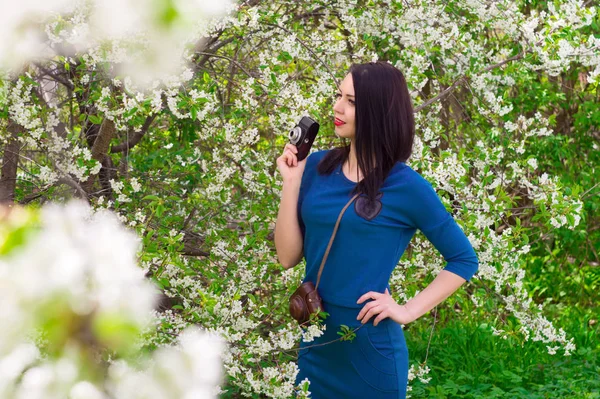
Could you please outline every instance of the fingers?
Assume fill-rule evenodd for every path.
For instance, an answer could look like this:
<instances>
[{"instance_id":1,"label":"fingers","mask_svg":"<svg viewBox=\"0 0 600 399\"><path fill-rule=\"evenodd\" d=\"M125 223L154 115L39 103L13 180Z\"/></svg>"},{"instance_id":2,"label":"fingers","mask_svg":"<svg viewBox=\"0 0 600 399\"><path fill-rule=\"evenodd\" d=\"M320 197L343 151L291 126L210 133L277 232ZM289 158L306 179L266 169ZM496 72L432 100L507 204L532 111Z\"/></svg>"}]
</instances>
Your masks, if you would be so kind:
<instances>
[{"instance_id":1,"label":"fingers","mask_svg":"<svg viewBox=\"0 0 600 399\"><path fill-rule=\"evenodd\" d=\"M283 154L278 159L282 159L288 167L290 167L294 165L297 165L297 156L290 151L292 150L286 149Z\"/></svg>"},{"instance_id":2,"label":"fingers","mask_svg":"<svg viewBox=\"0 0 600 399\"><path fill-rule=\"evenodd\" d=\"M358 305L368 299L374 300L364 305L357 316L357 320L361 320L361 323L366 323L374 315L378 314L377 318L373 321L374 327L382 320L390 316L391 308L396 302L392 300L388 289L386 288L383 294L375 291L370 291L362 295L357 301Z\"/></svg>"},{"instance_id":3,"label":"fingers","mask_svg":"<svg viewBox=\"0 0 600 399\"><path fill-rule=\"evenodd\" d=\"M372 307L377 305L376 302L371 302L367 304L362 308L357 316L357 320L361 320L364 316Z\"/></svg>"},{"instance_id":4,"label":"fingers","mask_svg":"<svg viewBox=\"0 0 600 399\"><path fill-rule=\"evenodd\" d=\"M382 294L377 292L371 291L367 293L362 295L358 300L357 303L358 304L362 303L364 300L369 299L377 299L381 296L384 294Z\"/></svg>"},{"instance_id":5,"label":"fingers","mask_svg":"<svg viewBox=\"0 0 600 399\"><path fill-rule=\"evenodd\" d=\"M289 166L297 166L298 163L296 155L298 151L296 147L292 144L285 144L283 156L285 156L286 164Z\"/></svg>"},{"instance_id":6,"label":"fingers","mask_svg":"<svg viewBox=\"0 0 600 399\"><path fill-rule=\"evenodd\" d=\"M387 309L382 311L381 311L378 316L374 319L373 324L375 326L377 326L380 321L388 317L389 316L388 313Z\"/></svg>"},{"instance_id":7,"label":"fingers","mask_svg":"<svg viewBox=\"0 0 600 399\"><path fill-rule=\"evenodd\" d=\"M371 317L377 314L381 313L384 308L383 305L377 304L376 305L370 308L366 313L362 319L359 319L363 324L369 321ZM365 305L366 308L369 305Z\"/></svg>"},{"instance_id":8,"label":"fingers","mask_svg":"<svg viewBox=\"0 0 600 399\"><path fill-rule=\"evenodd\" d=\"M367 304L362 308L357 317L357 320L359 320L363 318L370 310L379 306L382 304L376 301L372 301Z\"/></svg>"},{"instance_id":9,"label":"fingers","mask_svg":"<svg viewBox=\"0 0 600 399\"><path fill-rule=\"evenodd\" d=\"M290 143L287 143L284 148L285 151L285 149L289 149L295 154L299 153L298 152L297 147L294 145Z\"/></svg>"},{"instance_id":10,"label":"fingers","mask_svg":"<svg viewBox=\"0 0 600 399\"><path fill-rule=\"evenodd\" d=\"M288 162L288 166L297 166L297 159L296 155L291 152L291 150L287 149L286 152L286 159Z\"/></svg>"}]
</instances>

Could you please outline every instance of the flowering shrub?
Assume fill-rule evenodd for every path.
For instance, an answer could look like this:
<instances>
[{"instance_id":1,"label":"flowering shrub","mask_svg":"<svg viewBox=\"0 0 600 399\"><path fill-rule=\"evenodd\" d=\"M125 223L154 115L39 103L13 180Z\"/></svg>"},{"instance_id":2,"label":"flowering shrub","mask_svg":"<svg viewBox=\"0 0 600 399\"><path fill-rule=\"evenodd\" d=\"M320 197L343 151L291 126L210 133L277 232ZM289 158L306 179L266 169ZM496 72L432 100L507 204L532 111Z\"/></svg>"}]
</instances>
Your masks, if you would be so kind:
<instances>
[{"instance_id":1,"label":"flowering shrub","mask_svg":"<svg viewBox=\"0 0 600 399\"><path fill-rule=\"evenodd\" d=\"M593 105L600 69L597 7L591 2L564 0L552 2L488 1L372 1L342 0L334 7L318 2L243 2L230 14L203 26L201 45L183 46L184 71L175 76L158 75L149 87L140 88L131 75L113 73L120 62L128 58L129 44L118 39L69 54L60 49L75 46L73 33L85 30L91 13L79 8L47 21L47 42L57 54L6 74L0 89L4 154L16 154L19 166L12 181L3 177L0 193L25 204L76 197L85 198L95 210L110 209L143 240L138 264L164 294L155 316L160 322L157 332L144 335L143 349L152 350L171 343L188 325L197 324L227 340L223 363L228 378L221 388L225 397L263 395L282 399L294 391L296 344L320 333L300 329L287 313L287 300L302 278L302 267L284 270L276 260L272 235L282 185L274 164L286 140L288 130L304 115L312 115L322 126L314 147L327 149L336 144L331 120L335 80L342 80L351 63L384 60L398 67L406 76L416 110L417 137L409 165L429 179L478 252L480 269L473 281L457 294L461 308L475 307L469 315L490 325L490 333L543 343L550 353L571 354L576 346L566 332L551 323L526 289L526 256L546 238L563 230L585 231L584 195L588 188L562 183L547 160L545 149L577 119L580 131L598 131L600 112ZM400 303L415 295L422 282L443 268L443 260L426 239L418 233L392 275L391 292ZM411 377L427 382L428 366L413 358ZM599 149L590 138L580 152L588 155ZM583 106L574 112L563 89Z\"/></svg>"}]
</instances>

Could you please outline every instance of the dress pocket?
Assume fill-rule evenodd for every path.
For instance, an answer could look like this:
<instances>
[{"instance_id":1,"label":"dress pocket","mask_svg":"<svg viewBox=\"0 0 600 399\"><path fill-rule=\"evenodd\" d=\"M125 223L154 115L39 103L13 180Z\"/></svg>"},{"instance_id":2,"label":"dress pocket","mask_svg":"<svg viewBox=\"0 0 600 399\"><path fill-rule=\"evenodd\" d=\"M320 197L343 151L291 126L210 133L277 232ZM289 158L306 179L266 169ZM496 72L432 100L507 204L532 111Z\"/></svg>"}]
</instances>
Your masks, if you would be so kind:
<instances>
[{"instance_id":1,"label":"dress pocket","mask_svg":"<svg viewBox=\"0 0 600 399\"><path fill-rule=\"evenodd\" d=\"M399 388L398 379L395 360L393 356L389 357L385 355L374 346L369 338L368 328L372 326L364 326L357 331L356 335L355 348L353 348L350 361L354 369L363 381L376 390L384 392L397 392Z\"/></svg>"},{"instance_id":2,"label":"dress pocket","mask_svg":"<svg viewBox=\"0 0 600 399\"><path fill-rule=\"evenodd\" d=\"M367 338L374 350L378 352L384 357L390 359L394 359L394 347L390 337L386 324L381 323L377 326L372 325L368 325L364 328L367 328Z\"/></svg>"}]
</instances>

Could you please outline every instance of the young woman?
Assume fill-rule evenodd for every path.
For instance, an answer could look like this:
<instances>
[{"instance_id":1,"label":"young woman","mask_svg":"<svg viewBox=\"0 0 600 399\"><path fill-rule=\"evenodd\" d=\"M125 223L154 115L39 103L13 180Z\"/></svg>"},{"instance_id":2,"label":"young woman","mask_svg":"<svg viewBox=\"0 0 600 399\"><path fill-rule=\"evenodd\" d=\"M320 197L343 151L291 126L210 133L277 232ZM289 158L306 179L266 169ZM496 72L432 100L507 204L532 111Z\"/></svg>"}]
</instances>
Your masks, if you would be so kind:
<instances>
[{"instance_id":1,"label":"young woman","mask_svg":"<svg viewBox=\"0 0 600 399\"><path fill-rule=\"evenodd\" d=\"M385 62L353 65L340 85L333 111L336 136L350 140L350 145L311 153L305 160L297 162L295 146L288 143L276 163L283 179L282 197L275 230L275 242L278 258L285 268L293 267L306 257L306 280L316 283L319 268L340 211L355 193L362 193L346 210L341 220L323 271L318 289L328 316L325 320L325 333L310 343L301 342L298 358L299 371L296 384L308 377L313 399L350 398L405 398L408 374L408 353L402 326L419 318L445 299L472 277L478 268L478 259L467 237L444 206L429 182L405 163L410 157L414 136L413 110L405 79L399 70ZM398 304L389 293L389 278L417 229L423 232L448 263L426 288L406 303ZM341 324L358 330L352 341L337 340Z\"/></svg>"}]
</instances>

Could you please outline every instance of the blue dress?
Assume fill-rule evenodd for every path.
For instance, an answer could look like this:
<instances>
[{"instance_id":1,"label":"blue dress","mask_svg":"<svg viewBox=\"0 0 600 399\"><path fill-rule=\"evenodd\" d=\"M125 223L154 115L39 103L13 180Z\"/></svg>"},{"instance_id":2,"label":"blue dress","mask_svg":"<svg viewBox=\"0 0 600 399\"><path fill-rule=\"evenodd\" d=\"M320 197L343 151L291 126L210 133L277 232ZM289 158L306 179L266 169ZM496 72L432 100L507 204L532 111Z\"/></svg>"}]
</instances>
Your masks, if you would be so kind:
<instances>
[{"instance_id":1,"label":"blue dress","mask_svg":"<svg viewBox=\"0 0 600 399\"><path fill-rule=\"evenodd\" d=\"M310 382L309 390L313 399L350 398L405 398L408 374L408 352L402 326L389 318L384 319L374 326L375 315L363 326L356 318L359 312L370 300L357 304L359 297L370 291L383 293L388 286L389 278L418 228L442 255L447 263L444 269L470 280L478 268L477 256L467 237L444 206L431 184L404 162L398 162L387 176L374 203L367 201L366 195L361 195L345 210L323 271L318 289L328 316L325 320L326 332L312 342L299 342L297 385L307 377ZM304 256L306 260L305 281L316 283L319 268L340 211L351 197L350 193L357 183L351 181L343 173L339 165L331 175L318 175L317 164L329 150L323 150L309 154L302 178L298 201L298 218L304 241ZM353 341L340 341L319 345L340 338L337 333L342 324L354 329L360 326Z\"/></svg>"}]
</instances>

